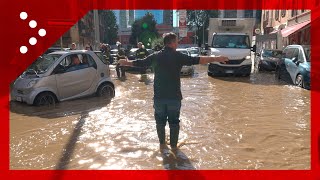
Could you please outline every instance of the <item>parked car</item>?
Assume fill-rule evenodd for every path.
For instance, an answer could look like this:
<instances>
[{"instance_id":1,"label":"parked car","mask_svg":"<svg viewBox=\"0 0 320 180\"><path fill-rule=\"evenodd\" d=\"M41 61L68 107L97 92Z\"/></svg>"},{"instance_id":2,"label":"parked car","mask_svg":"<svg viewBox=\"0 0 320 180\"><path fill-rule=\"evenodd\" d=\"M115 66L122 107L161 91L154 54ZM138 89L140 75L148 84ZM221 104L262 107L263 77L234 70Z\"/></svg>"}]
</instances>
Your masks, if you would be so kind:
<instances>
[{"instance_id":1,"label":"parked car","mask_svg":"<svg viewBox=\"0 0 320 180\"><path fill-rule=\"evenodd\" d=\"M134 48L130 49L128 56L128 59L131 60L135 60L136 58L136 51L139 49L137 48ZM146 49L150 55L151 54L155 51L151 49L150 49Z\"/></svg>"},{"instance_id":2,"label":"parked car","mask_svg":"<svg viewBox=\"0 0 320 180\"><path fill-rule=\"evenodd\" d=\"M289 45L283 50L283 54L281 59L277 65L276 70L276 77L279 79L289 80L289 81L297 86L307 89L310 89L310 81L311 59L311 55L310 46L308 45Z\"/></svg>"},{"instance_id":3,"label":"parked car","mask_svg":"<svg viewBox=\"0 0 320 180\"><path fill-rule=\"evenodd\" d=\"M114 63L112 64L116 64L117 63L117 59L118 49L112 49L111 51L110 49L110 54L113 59L114 59Z\"/></svg>"},{"instance_id":4,"label":"parked car","mask_svg":"<svg viewBox=\"0 0 320 180\"><path fill-rule=\"evenodd\" d=\"M274 71L278 62L281 58L282 54L282 50L270 49L262 49L261 51L256 54L255 63L255 69L259 71Z\"/></svg>"},{"instance_id":5,"label":"parked car","mask_svg":"<svg viewBox=\"0 0 320 180\"><path fill-rule=\"evenodd\" d=\"M191 56L194 57L198 57L199 55L199 49L193 48L188 48L187 50L189 51Z\"/></svg>"},{"instance_id":6,"label":"parked car","mask_svg":"<svg viewBox=\"0 0 320 180\"><path fill-rule=\"evenodd\" d=\"M134 73L140 73L148 71L146 72L152 72L152 68L150 67L145 68L143 67L137 67L133 66L131 67L127 67L126 71ZM129 53L128 55L128 59L131 60L136 60L136 51L139 49L137 48L132 48ZM151 49L147 49L148 53L151 54L155 51Z\"/></svg>"},{"instance_id":7,"label":"parked car","mask_svg":"<svg viewBox=\"0 0 320 180\"><path fill-rule=\"evenodd\" d=\"M94 94L105 97L110 99L114 97L115 94L113 81L111 81L109 68L107 63L98 57L95 52L91 51L77 50L72 51L57 51L40 57L20 76L14 82L11 93L11 100L18 101L39 106L44 105L49 105L58 102L77 98ZM76 58L81 64L72 64Z\"/></svg>"},{"instance_id":8,"label":"parked car","mask_svg":"<svg viewBox=\"0 0 320 180\"><path fill-rule=\"evenodd\" d=\"M192 65L190 66L184 66L182 67L180 75L184 76L193 75L194 71L194 66ZM178 48L178 49L175 50L179 52L180 52L189 56L191 56L190 52L186 49L182 48Z\"/></svg>"}]
</instances>

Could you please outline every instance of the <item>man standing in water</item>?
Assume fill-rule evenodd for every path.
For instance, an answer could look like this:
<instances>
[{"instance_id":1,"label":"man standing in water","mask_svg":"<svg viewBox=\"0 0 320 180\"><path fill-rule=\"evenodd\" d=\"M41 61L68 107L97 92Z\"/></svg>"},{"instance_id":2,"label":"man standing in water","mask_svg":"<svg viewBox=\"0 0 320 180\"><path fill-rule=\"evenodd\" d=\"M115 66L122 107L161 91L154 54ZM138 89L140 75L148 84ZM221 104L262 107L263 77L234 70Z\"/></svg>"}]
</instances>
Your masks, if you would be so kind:
<instances>
[{"instance_id":1,"label":"man standing in water","mask_svg":"<svg viewBox=\"0 0 320 180\"><path fill-rule=\"evenodd\" d=\"M164 48L161 50L141 60L129 61L122 58L119 62L121 66L131 66L146 67L153 66L154 72L154 103L156 126L158 136L160 144L160 150L166 149L165 136L165 128L167 121L169 122L170 132L170 145L172 150L176 152L180 126L179 125L180 120L179 120L182 96L181 91L180 73L183 65L203 64L207 64L214 61L224 63L229 59L223 56L211 57L206 56L194 57L188 56L176 51L178 44L178 39L175 33L166 33L164 36Z\"/></svg>"}]
</instances>

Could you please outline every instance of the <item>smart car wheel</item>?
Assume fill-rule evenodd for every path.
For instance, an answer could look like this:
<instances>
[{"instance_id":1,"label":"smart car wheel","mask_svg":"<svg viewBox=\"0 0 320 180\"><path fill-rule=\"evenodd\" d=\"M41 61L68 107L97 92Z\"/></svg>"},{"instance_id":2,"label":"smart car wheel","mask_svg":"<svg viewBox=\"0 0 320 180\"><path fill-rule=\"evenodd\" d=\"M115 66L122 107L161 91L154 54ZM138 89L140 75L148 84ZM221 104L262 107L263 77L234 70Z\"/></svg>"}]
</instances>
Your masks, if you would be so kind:
<instances>
[{"instance_id":1,"label":"smart car wheel","mask_svg":"<svg viewBox=\"0 0 320 180\"><path fill-rule=\"evenodd\" d=\"M55 105L56 101L56 99L54 95L52 93L48 92L45 92L41 93L35 98L34 105L39 106L46 106Z\"/></svg>"},{"instance_id":2,"label":"smart car wheel","mask_svg":"<svg viewBox=\"0 0 320 180\"><path fill-rule=\"evenodd\" d=\"M297 76L295 81L295 85L299 87L304 88L303 76L300 74L298 75Z\"/></svg>"},{"instance_id":3,"label":"smart car wheel","mask_svg":"<svg viewBox=\"0 0 320 180\"><path fill-rule=\"evenodd\" d=\"M113 86L110 84L105 83L105 84L100 85L97 91L97 95L100 97L103 97L110 98L110 99L114 97L115 95Z\"/></svg>"}]
</instances>

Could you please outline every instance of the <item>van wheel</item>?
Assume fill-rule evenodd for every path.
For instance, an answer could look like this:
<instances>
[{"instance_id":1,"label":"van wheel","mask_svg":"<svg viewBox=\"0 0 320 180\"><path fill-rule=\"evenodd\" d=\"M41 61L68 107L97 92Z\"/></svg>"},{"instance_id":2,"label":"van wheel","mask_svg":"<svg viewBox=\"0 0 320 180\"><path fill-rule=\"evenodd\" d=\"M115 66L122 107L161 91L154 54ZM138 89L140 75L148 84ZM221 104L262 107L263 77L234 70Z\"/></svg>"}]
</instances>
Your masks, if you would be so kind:
<instances>
[{"instance_id":1,"label":"van wheel","mask_svg":"<svg viewBox=\"0 0 320 180\"><path fill-rule=\"evenodd\" d=\"M299 87L304 88L304 84L303 77L300 73L299 76L298 74L295 80L295 85Z\"/></svg>"},{"instance_id":2,"label":"van wheel","mask_svg":"<svg viewBox=\"0 0 320 180\"><path fill-rule=\"evenodd\" d=\"M39 106L49 106L53 105L54 106L56 102L56 98L54 94L49 92L44 92L42 93L38 94L34 101L34 105Z\"/></svg>"},{"instance_id":3,"label":"van wheel","mask_svg":"<svg viewBox=\"0 0 320 180\"><path fill-rule=\"evenodd\" d=\"M105 97L109 99L113 98L115 95L114 87L110 84L106 83L104 83L100 85L97 91L97 96L101 97Z\"/></svg>"}]
</instances>

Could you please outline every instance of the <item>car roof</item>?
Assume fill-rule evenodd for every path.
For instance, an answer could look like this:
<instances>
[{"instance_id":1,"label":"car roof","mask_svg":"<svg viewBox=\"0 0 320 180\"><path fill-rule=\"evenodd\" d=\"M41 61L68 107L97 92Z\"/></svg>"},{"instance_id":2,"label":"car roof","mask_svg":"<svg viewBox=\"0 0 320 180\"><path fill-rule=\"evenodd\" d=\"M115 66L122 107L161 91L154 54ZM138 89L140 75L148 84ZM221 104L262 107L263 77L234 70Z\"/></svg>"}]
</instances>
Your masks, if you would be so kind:
<instances>
[{"instance_id":1,"label":"car roof","mask_svg":"<svg viewBox=\"0 0 320 180\"><path fill-rule=\"evenodd\" d=\"M262 49L263 51L267 50L265 51L283 51L280 49Z\"/></svg>"},{"instance_id":2,"label":"car roof","mask_svg":"<svg viewBox=\"0 0 320 180\"><path fill-rule=\"evenodd\" d=\"M70 50L66 51L56 51L48 54L61 54L59 55L68 54L83 53L89 53L94 51L82 50Z\"/></svg>"},{"instance_id":3,"label":"car roof","mask_svg":"<svg viewBox=\"0 0 320 180\"><path fill-rule=\"evenodd\" d=\"M297 47L295 48L301 47L306 48L310 48L310 45L301 45L296 44L292 45L288 45L287 47Z\"/></svg>"},{"instance_id":4,"label":"car roof","mask_svg":"<svg viewBox=\"0 0 320 180\"><path fill-rule=\"evenodd\" d=\"M247 35L249 34L243 33L214 33L214 35Z\"/></svg>"}]
</instances>

